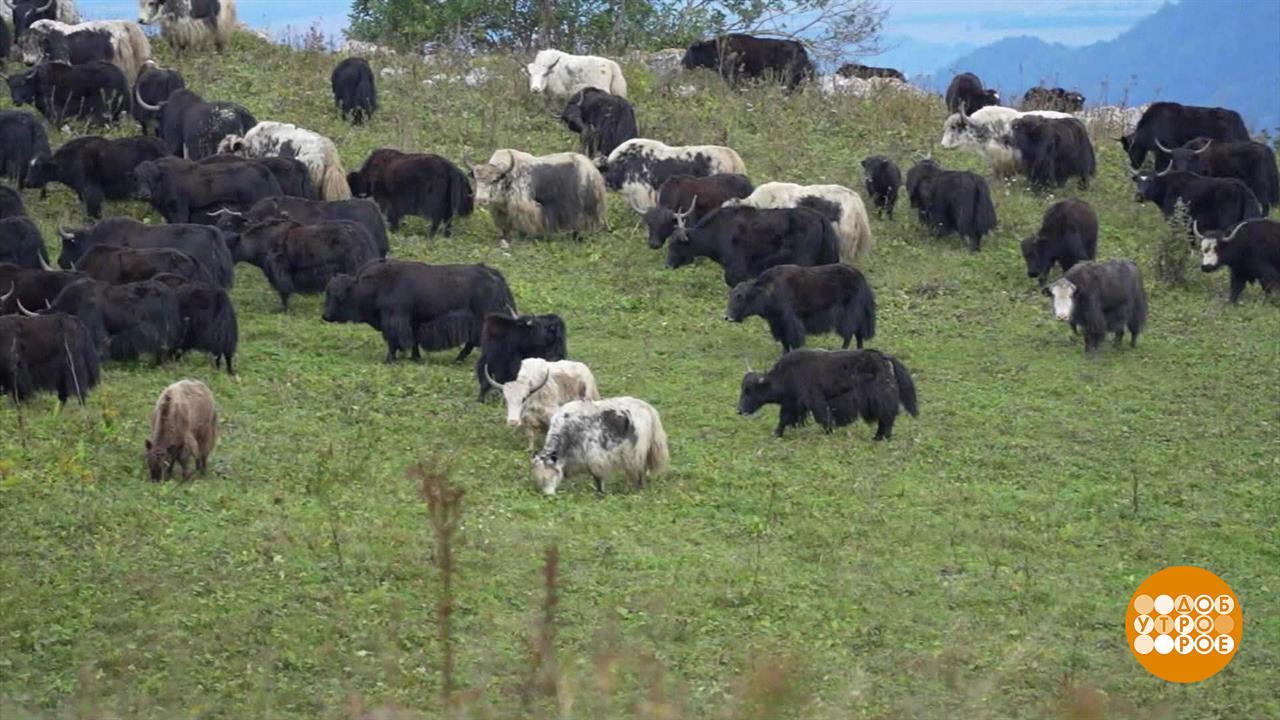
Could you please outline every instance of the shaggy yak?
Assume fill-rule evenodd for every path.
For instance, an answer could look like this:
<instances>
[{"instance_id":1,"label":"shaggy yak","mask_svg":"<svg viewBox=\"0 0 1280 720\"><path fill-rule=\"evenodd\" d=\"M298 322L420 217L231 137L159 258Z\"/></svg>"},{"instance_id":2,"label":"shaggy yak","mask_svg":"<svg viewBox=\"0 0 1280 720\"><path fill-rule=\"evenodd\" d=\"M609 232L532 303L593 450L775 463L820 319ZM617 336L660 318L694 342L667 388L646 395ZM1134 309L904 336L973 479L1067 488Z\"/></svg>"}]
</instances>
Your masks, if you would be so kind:
<instances>
[{"instance_id":1,"label":"shaggy yak","mask_svg":"<svg viewBox=\"0 0 1280 720\"><path fill-rule=\"evenodd\" d=\"M1044 289L1044 294L1052 298L1054 314L1058 319L1070 323L1073 333L1083 329L1086 355L1094 356L1099 345L1108 333L1114 333L1117 345L1122 342L1126 327L1131 335L1131 346L1136 346L1136 339L1146 323L1147 300L1141 274L1134 262L1125 258L1106 261L1093 261L1076 264L1059 279Z\"/></svg>"},{"instance_id":2,"label":"shaggy yak","mask_svg":"<svg viewBox=\"0 0 1280 720\"><path fill-rule=\"evenodd\" d=\"M875 297L863 274L855 268L840 263L813 267L782 265L771 267L754 279L741 282L731 290L725 320L739 323L749 316L762 316L768 323L773 337L782 344L784 352L804 346L807 334L836 331L841 337L844 349L848 349L852 337L856 339L858 349L875 335Z\"/></svg>"},{"instance_id":3,"label":"shaggy yak","mask_svg":"<svg viewBox=\"0 0 1280 720\"><path fill-rule=\"evenodd\" d=\"M182 480L191 480L192 473L188 463L194 459L196 472L206 474L208 458L217 441L217 414L213 395L205 384L197 380L181 380L167 387L160 396L151 416L151 435L145 442L147 464L151 480L171 479L175 463L182 466Z\"/></svg>"}]
</instances>

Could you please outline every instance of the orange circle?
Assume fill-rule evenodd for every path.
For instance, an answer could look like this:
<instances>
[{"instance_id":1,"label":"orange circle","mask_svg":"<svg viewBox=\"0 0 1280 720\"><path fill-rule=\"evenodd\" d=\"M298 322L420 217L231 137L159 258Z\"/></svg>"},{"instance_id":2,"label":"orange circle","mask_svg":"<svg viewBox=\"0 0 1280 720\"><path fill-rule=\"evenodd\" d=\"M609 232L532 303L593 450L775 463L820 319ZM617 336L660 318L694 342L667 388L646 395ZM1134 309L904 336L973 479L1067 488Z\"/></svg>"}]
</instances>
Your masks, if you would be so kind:
<instances>
[{"instance_id":1,"label":"orange circle","mask_svg":"<svg viewBox=\"0 0 1280 720\"><path fill-rule=\"evenodd\" d=\"M1214 573L1194 566L1176 566L1162 570L1150 576L1138 587L1127 606L1125 620L1128 647L1140 664L1155 676L1170 682L1187 683L1203 680L1216 674L1232 659L1240 644L1243 626L1241 604L1229 586ZM1212 628L1206 639L1213 641L1212 647L1206 647L1197 635L1194 652L1189 652L1185 639L1180 650L1169 634L1179 634L1173 625L1178 614L1174 598L1196 598L1203 595L1215 598ZM1139 616L1149 616L1154 609L1157 615L1150 624L1138 621ZM1218 643L1217 638L1227 635L1231 640ZM1139 641L1144 634L1140 628L1153 637ZM1189 614L1194 621L1198 613L1193 609ZM1172 610L1174 617L1168 617L1162 611ZM1219 614L1219 609L1229 607L1231 611ZM1220 648L1229 647L1229 652L1221 652Z\"/></svg>"}]
</instances>

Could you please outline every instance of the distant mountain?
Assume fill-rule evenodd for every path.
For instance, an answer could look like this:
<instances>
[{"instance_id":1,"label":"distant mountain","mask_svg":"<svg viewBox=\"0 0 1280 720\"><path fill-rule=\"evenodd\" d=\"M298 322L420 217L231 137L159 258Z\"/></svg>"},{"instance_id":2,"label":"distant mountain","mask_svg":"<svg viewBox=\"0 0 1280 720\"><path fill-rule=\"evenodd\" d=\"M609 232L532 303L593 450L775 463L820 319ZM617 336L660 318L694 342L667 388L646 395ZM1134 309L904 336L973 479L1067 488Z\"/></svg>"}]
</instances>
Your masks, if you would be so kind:
<instances>
[{"instance_id":1,"label":"distant mountain","mask_svg":"<svg viewBox=\"0 0 1280 720\"><path fill-rule=\"evenodd\" d=\"M1042 83L1078 90L1086 95L1089 104L1138 104L1158 100L1227 107L1239 111L1254 130L1266 129L1274 135L1280 126L1280 3L1275 0L1186 0L1165 6L1113 40L1072 48L1027 37L1007 38L969 53L935 72L926 83L941 91L956 72L975 72L988 85L999 89L1007 104L1012 104L1028 88Z\"/></svg>"},{"instance_id":2,"label":"distant mountain","mask_svg":"<svg viewBox=\"0 0 1280 720\"><path fill-rule=\"evenodd\" d=\"M869 65L891 67L898 69L908 76L920 75L930 73L938 67L947 65L978 48L974 43L945 43L924 41L904 36L888 36L883 43L888 49L879 55L862 57L859 62Z\"/></svg>"}]
</instances>

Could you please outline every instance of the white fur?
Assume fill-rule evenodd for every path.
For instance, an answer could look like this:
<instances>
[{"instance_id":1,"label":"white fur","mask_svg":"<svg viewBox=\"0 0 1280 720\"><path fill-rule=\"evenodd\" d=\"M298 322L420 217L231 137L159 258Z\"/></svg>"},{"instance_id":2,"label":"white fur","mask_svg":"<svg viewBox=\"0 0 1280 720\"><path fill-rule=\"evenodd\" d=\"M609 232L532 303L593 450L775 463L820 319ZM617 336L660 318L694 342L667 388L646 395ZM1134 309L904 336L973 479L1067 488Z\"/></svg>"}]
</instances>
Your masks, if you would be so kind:
<instances>
[{"instance_id":1,"label":"white fur","mask_svg":"<svg viewBox=\"0 0 1280 720\"><path fill-rule=\"evenodd\" d=\"M22 61L31 66L44 60L41 45L45 37L54 33L68 34L84 30L106 30L110 36L114 57L113 61L124 73L130 84L134 82L143 65L151 59L151 49L149 41L138 24L130 21L94 21L72 24L51 20L41 20L33 23L21 41Z\"/></svg>"},{"instance_id":2,"label":"white fur","mask_svg":"<svg viewBox=\"0 0 1280 720\"><path fill-rule=\"evenodd\" d=\"M1202 264L1202 268L1209 269L1215 269L1219 266L1220 262L1218 255L1218 247L1220 240L1213 238L1204 238L1201 240Z\"/></svg>"},{"instance_id":3,"label":"white fur","mask_svg":"<svg viewBox=\"0 0 1280 720\"><path fill-rule=\"evenodd\" d=\"M1000 106L987 106L967 116L957 113L951 115L945 122L940 144L946 149L965 148L984 155L998 174L1007 175L1017 173L1020 169L1021 156L1012 143L1012 123L1022 116L1037 116L1049 118L1072 118L1071 114L1054 111L1032 111L1024 113L1012 108Z\"/></svg>"},{"instance_id":4,"label":"white fur","mask_svg":"<svg viewBox=\"0 0 1280 720\"><path fill-rule=\"evenodd\" d=\"M190 0L170 0L166 3L162 0L139 0L139 22L143 24L158 23L163 37L176 52L205 47L211 44L220 52L226 48L237 24L236 0L221 0L219 12L212 28L207 22L190 18Z\"/></svg>"},{"instance_id":5,"label":"white fur","mask_svg":"<svg viewBox=\"0 0 1280 720\"><path fill-rule=\"evenodd\" d=\"M576 153L560 153L538 156L512 149L500 149L495 151L486 163L472 167L476 183L475 203L486 206L503 236L513 231L523 235L540 235L549 229L544 227L541 205L533 199L532 178L534 168L539 165L570 163L576 167L578 180L581 184L580 193L594 195L596 200L596 212L592 214L580 213L574 230L593 230L604 223L606 206L604 181L595 165L586 156Z\"/></svg>"},{"instance_id":6,"label":"white fur","mask_svg":"<svg viewBox=\"0 0 1280 720\"><path fill-rule=\"evenodd\" d=\"M566 476L582 472L590 474L601 483L610 476L619 472L626 474L636 488L643 486L649 475L664 472L669 464L668 440L658 412L649 403L626 396L596 401L572 401L562 406L552 418L544 448L532 458L532 475L544 494L553 495ZM605 448L601 441L601 416L606 410L626 415L630 423L632 436L630 440Z\"/></svg>"},{"instance_id":7,"label":"white fur","mask_svg":"<svg viewBox=\"0 0 1280 720\"><path fill-rule=\"evenodd\" d=\"M1076 288L1075 284L1063 278L1050 285L1049 289L1052 297L1054 315L1060 320L1069 321L1073 311Z\"/></svg>"},{"instance_id":8,"label":"white fur","mask_svg":"<svg viewBox=\"0 0 1280 720\"><path fill-rule=\"evenodd\" d=\"M337 148L330 139L312 131L290 124L271 121L262 121L249 130L243 137L232 135L225 138L219 144L219 152L231 152L248 158L260 158L282 156L281 147L284 143L289 143L295 151L294 157L307 167L312 181L323 200L342 200L352 198Z\"/></svg>"},{"instance_id":9,"label":"white fur","mask_svg":"<svg viewBox=\"0 0 1280 720\"><path fill-rule=\"evenodd\" d=\"M534 93L546 93L554 97L567 97L586 87L594 87L620 97L626 97L627 85L620 66L614 61L604 57L575 55L549 49L540 51L533 62L527 65L530 82L530 91Z\"/></svg>"},{"instance_id":10,"label":"white fur","mask_svg":"<svg viewBox=\"0 0 1280 720\"><path fill-rule=\"evenodd\" d=\"M841 261L847 264L853 264L855 256L862 255L869 251L874 244L864 203L856 192L844 186L831 184L806 186L792 183L770 182L756 187L753 193L745 198L728 200L725 205L745 205L761 208L786 208L797 207L803 198L816 196L840 206L841 212L839 221L833 226L840 240L839 252Z\"/></svg>"},{"instance_id":11,"label":"white fur","mask_svg":"<svg viewBox=\"0 0 1280 720\"><path fill-rule=\"evenodd\" d=\"M528 440L527 449L533 450L536 441L549 426L550 421L561 405L574 400L599 400L599 393L595 378L589 368L583 363L568 360L549 362L541 358L523 359L517 378L500 386L507 407L506 420L509 427L525 427ZM528 392L533 388L538 388L532 395Z\"/></svg>"},{"instance_id":12,"label":"white fur","mask_svg":"<svg viewBox=\"0 0 1280 720\"><path fill-rule=\"evenodd\" d=\"M634 138L619 145L607 158L606 167L628 155L638 155L652 161L668 158L685 158L698 154L706 155L710 160L710 174L729 173L746 175L746 165L737 152L730 147L711 145L670 146L659 141L645 138ZM642 214L657 204L657 190L649 177L642 177L624 182L619 192L635 211Z\"/></svg>"}]
</instances>

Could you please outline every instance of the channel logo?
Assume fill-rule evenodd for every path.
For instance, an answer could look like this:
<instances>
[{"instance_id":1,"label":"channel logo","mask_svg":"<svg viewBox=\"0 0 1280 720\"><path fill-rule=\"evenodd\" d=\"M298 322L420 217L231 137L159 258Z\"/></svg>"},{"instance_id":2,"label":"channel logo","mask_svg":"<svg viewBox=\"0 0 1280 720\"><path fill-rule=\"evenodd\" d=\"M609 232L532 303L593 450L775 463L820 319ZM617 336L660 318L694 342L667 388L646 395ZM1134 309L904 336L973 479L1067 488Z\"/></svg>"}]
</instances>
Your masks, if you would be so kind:
<instances>
[{"instance_id":1,"label":"channel logo","mask_svg":"<svg viewBox=\"0 0 1280 720\"><path fill-rule=\"evenodd\" d=\"M1170 682L1189 683L1208 679L1228 664L1239 647L1242 635L1242 611L1238 599L1229 586L1214 573L1193 566L1176 566L1154 573L1140 585L1130 600L1126 614L1126 631L1129 647L1140 664L1155 676Z\"/></svg>"}]
</instances>

